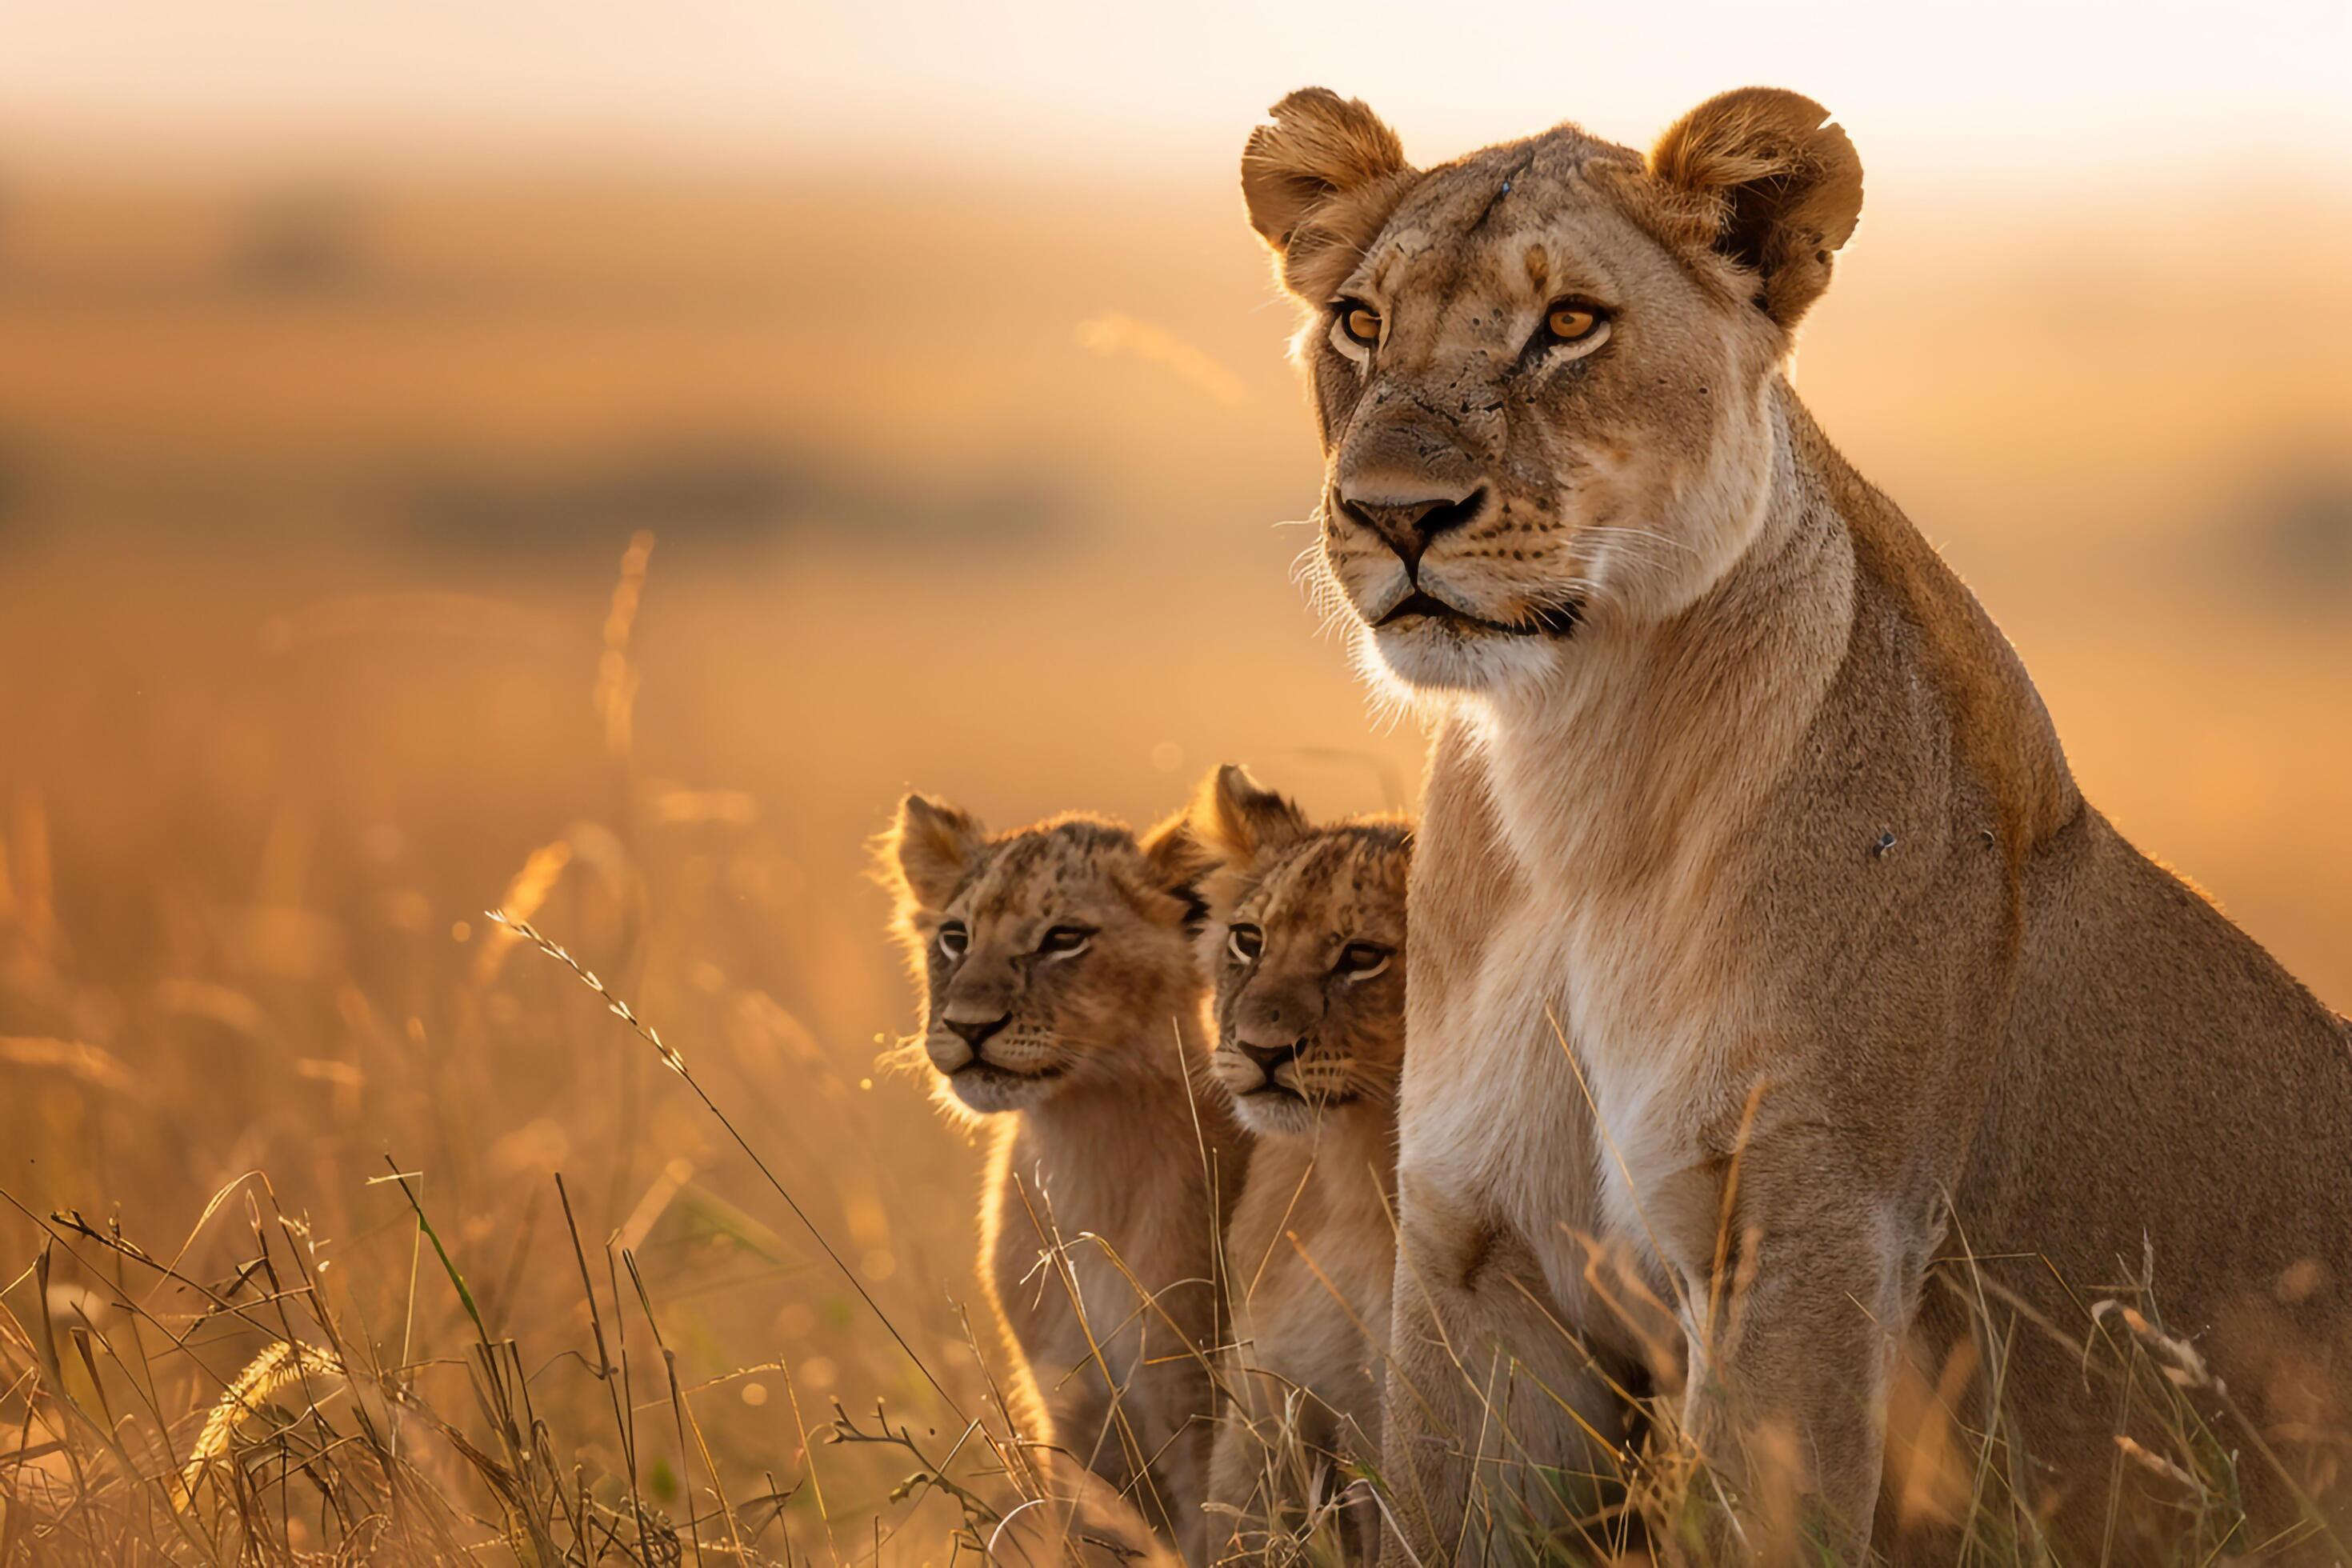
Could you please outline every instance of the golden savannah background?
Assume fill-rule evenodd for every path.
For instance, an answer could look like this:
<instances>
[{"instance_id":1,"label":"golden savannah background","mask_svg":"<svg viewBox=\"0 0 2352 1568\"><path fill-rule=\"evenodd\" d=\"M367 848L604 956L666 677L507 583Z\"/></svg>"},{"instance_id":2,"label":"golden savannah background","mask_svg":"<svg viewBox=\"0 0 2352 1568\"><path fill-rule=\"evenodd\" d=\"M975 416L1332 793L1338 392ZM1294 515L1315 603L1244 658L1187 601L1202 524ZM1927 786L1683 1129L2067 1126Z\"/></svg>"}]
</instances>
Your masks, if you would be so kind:
<instances>
[{"instance_id":1,"label":"golden savannah background","mask_svg":"<svg viewBox=\"0 0 2352 1568\"><path fill-rule=\"evenodd\" d=\"M799 6L101 1L0 22L0 1562L950 1562L1007 1509L985 1330L972 1321L976 1151L890 1055L914 1011L868 846L908 786L938 791L1003 827L1080 805L1150 821L1217 763L1242 759L1320 815L1413 805L1423 737L1372 706L1291 580L1318 472L1278 297L1234 186L1241 139L1284 90L1315 81L1370 100L1427 162L1569 118L1634 145L1723 87L1785 84L1832 107L1869 170L1863 224L1803 334L1799 385L1840 447L1927 531L2020 647L2090 795L2340 1011L2352 998L2352 107L2347 13L2325 0L2215 19L2188 6L1995 4L1932 17L1854 3L1606 12L1538 5ZM484 914L528 919L583 975Z\"/></svg>"}]
</instances>

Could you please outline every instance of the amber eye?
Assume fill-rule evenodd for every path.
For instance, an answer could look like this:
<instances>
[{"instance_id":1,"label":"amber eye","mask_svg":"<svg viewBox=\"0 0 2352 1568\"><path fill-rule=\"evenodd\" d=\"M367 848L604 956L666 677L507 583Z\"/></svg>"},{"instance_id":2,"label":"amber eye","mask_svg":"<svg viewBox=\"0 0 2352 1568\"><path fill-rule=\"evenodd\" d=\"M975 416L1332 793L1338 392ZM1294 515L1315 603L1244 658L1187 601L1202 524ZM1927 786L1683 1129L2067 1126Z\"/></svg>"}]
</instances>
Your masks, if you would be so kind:
<instances>
[{"instance_id":1,"label":"amber eye","mask_svg":"<svg viewBox=\"0 0 2352 1568\"><path fill-rule=\"evenodd\" d=\"M1357 981L1368 980L1388 969L1394 951L1373 942L1353 942L1343 949L1335 966L1335 973Z\"/></svg>"},{"instance_id":2,"label":"amber eye","mask_svg":"<svg viewBox=\"0 0 2352 1568\"><path fill-rule=\"evenodd\" d=\"M1360 346L1369 349L1378 346L1381 322L1379 313L1360 300L1341 300L1335 306L1338 325L1346 337Z\"/></svg>"},{"instance_id":3,"label":"amber eye","mask_svg":"<svg viewBox=\"0 0 2352 1568\"><path fill-rule=\"evenodd\" d=\"M967 950L969 940L968 931L961 922L950 921L942 924L937 934L937 943L940 954L950 961L960 959Z\"/></svg>"},{"instance_id":4,"label":"amber eye","mask_svg":"<svg viewBox=\"0 0 2352 1568\"><path fill-rule=\"evenodd\" d=\"M1576 342L1591 337L1603 323L1605 317L1596 307L1573 300L1561 300L1551 305L1547 311L1545 328L1549 341L1555 343Z\"/></svg>"},{"instance_id":5,"label":"amber eye","mask_svg":"<svg viewBox=\"0 0 2352 1568\"><path fill-rule=\"evenodd\" d=\"M1591 306L1582 306L1571 299L1565 299L1543 313L1543 327L1557 343L1574 343L1581 339L1591 339L1601 323L1601 312Z\"/></svg>"},{"instance_id":6,"label":"amber eye","mask_svg":"<svg viewBox=\"0 0 2352 1568\"><path fill-rule=\"evenodd\" d=\"M1262 930L1255 925L1236 924L1230 929L1228 939L1228 950L1235 960L1244 963L1254 962L1263 951L1264 940Z\"/></svg>"}]
</instances>

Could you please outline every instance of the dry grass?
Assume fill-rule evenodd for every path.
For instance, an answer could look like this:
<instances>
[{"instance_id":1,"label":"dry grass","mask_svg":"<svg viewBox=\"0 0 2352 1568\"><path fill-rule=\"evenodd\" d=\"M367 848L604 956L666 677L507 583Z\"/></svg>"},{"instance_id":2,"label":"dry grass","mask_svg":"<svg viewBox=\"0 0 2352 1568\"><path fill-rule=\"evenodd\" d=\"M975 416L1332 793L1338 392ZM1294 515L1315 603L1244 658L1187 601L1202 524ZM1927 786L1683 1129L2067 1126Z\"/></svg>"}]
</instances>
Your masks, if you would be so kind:
<instances>
[{"instance_id":1,"label":"dry grass","mask_svg":"<svg viewBox=\"0 0 2352 1568\"><path fill-rule=\"evenodd\" d=\"M1039 1487L1041 1458L1014 1442L971 1322L976 1154L875 1057L908 1015L861 845L904 784L948 789L1002 825L1077 805L1151 819L1209 763L1249 759L1329 815L1408 805L1420 738L1366 731L1360 694L1285 581L1314 469L1261 263L1220 177L1193 190L1103 192L477 192L416 187L361 203L355 278L282 298L217 283L243 206L232 195L21 185L0 249L0 1563L760 1560L909 1563L968 1560ZM2036 671L2091 793L2343 1005L2352 833L2335 796L2352 752L2343 581L2273 557L2268 480L2345 472L2341 227L2260 210L2084 234L1971 220L1985 254L1952 255L1950 214L1880 192L1804 351L1805 389L1832 429L1969 573ZM751 530L532 528L527 505L484 552L432 478L452 471L493 497L714 437L777 455L813 487ZM2000 1360L1908 1369L1903 1509L1963 1529L1971 1563L2030 1557L2036 1523L1957 1391L2001 1380ZM2246 1442L2183 1415L2117 1458L2117 1483L2178 1497L2170 1557L2199 1565L2266 1547L2231 1532ZM1680 1542L1697 1485L1663 1407L1586 1531L1604 1544ZM2145 1300L2064 1327L2103 1389L2168 1412L2191 1394ZM973 310L951 352L910 354L905 317L946 229L971 257ZM2232 277L2245 329L2228 357L2179 353L2172 303ZM485 909L548 933L692 1068L684 1077L586 986ZM1328 1561L1330 1508L1263 1555ZM1276 1436L1276 1470L1350 1479Z\"/></svg>"},{"instance_id":2,"label":"dry grass","mask_svg":"<svg viewBox=\"0 0 2352 1568\"><path fill-rule=\"evenodd\" d=\"M631 541L598 649L591 710L618 813L530 849L478 928L464 921L431 995L413 970L320 961L335 944L292 902L263 903L229 920L230 970L163 979L143 1003L112 998L76 973L37 795L20 795L5 866L8 994L55 1026L167 1030L182 1047L136 1074L110 1051L62 1032L0 1039L25 1086L24 1167L6 1194L34 1240L0 1303L8 1448L0 1454L0 1563L919 1561L1044 1556L1030 1514L1058 1472L1013 1426L964 1307L964 1260L943 1265L892 1232L898 1205L859 1184L936 1162L945 1133L898 1150L821 1104L851 1098L810 1031L772 994L709 980L691 946L667 944L642 851L654 822L722 833L744 815L730 797L645 784L634 770L631 626L646 584L651 540ZM1656 1349L1641 1386L1642 1436L1588 1475L1490 1439L1473 1509L1528 1561L1705 1560L1698 1531L1717 1485L1676 1430L1677 1313L1593 1245L1595 1289ZM2199 1563L2303 1542L2243 1542L2239 1466L2271 1461L2207 1414L2227 1394L2137 1300L2100 1300L2069 1334L2085 1373L2160 1438L2118 1436L2117 1469L2168 1494L2163 1533L2126 1537L2127 1560ZM1896 1399L1895 1503L1905 1522L1948 1533L1969 1563L2039 1561L2039 1506L1966 1390L2000 1369L1913 1365ZM1309 1453L1280 1417L1260 1427L1276 1489L1303 1500L1232 1562L1339 1562L1350 1508L1389 1509L1383 1478L1363 1457ZM169 1250L144 1246L119 1213L93 1220L54 1172L142 1172L151 1214L177 1141L226 1132L209 1155L257 1165L215 1188ZM372 1133L383 1142L376 1174L322 1183L293 1207L261 1165L300 1160L331 1128L331 1173ZM689 1005L724 1050L682 1048L624 997L624 983ZM1744 1279L1727 1234L1704 1321L1736 1334ZM1457 1363L1507 1435L1510 1410L1492 1395L1529 1368ZM1080 1527L1075 1561L1126 1561L1118 1525ZM562 922L607 952L611 984L533 921ZM1983 1281L1964 1267L1938 1280L1993 1323ZM416 1011L390 1026L382 986L404 987ZM583 1230L576 1194L602 1189L601 1223ZM847 1416L836 1391L876 1396L871 1417ZM1069 1246L1104 1242L1040 1236L1046 1264ZM522 1040L534 1071L502 1074ZM503 1098L546 1095L529 1119ZM935 1195L969 1213L951 1175ZM1751 1478L1786 1461L1749 1455Z\"/></svg>"}]
</instances>

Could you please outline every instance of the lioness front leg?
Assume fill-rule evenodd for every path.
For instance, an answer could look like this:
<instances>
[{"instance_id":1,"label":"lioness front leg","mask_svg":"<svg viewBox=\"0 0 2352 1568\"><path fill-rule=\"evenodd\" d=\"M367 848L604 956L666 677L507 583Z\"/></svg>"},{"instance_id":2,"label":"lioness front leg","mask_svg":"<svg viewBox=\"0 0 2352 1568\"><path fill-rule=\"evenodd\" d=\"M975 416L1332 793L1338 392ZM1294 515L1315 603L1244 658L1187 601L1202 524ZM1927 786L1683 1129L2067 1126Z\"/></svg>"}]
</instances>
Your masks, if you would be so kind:
<instances>
[{"instance_id":1,"label":"lioness front leg","mask_svg":"<svg viewBox=\"0 0 2352 1568\"><path fill-rule=\"evenodd\" d=\"M1622 1402L1594 1369L1589 1352L1561 1324L1534 1254L1514 1230L1454 1215L1444 1219L1408 1199L1400 1242L1384 1424L1383 1475L1399 1531L1381 1559L1385 1566L1523 1562L1591 1509L1597 1489L1617 1479L1617 1459L1590 1435L1616 1443L1626 1421Z\"/></svg>"},{"instance_id":2,"label":"lioness front leg","mask_svg":"<svg viewBox=\"0 0 2352 1568\"><path fill-rule=\"evenodd\" d=\"M1692 1334L1685 1426L1733 1508L1712 1518L1709 1531L1722 1558L1774 1561L1865 1561L1881 1475L1888 1390L1917 1284L1906 1248L1888 1244L1885 1228L1868 1215L1834 1216L1790 1209L1794 1217L1749 1240L1759 1249L1746 1284L1715 1304L1712 1346Z\"/></svg>"}]
</instances>

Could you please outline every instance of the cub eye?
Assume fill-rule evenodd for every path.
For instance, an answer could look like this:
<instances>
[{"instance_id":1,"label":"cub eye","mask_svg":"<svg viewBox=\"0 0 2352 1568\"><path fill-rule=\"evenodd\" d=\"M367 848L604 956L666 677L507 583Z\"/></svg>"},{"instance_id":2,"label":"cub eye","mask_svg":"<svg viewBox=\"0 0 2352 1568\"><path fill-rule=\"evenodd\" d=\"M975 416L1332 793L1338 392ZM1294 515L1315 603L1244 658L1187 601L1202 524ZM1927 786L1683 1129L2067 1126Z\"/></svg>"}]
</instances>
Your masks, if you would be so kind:
<instances>
[{"instance_id":1,"label":"cub eye","mask_svg":"<svg viewBox=\"0 0 2352 1568\"><path fill-rule=\"evenodd\" d=\"M1095 931L1080 926L1063 925L1051 928L1045 932L1036 950L1039 955L1049 958L1072 956L1085 950L1091 941Z\"/></svg>"},{"instance_id":2,"label":"cub eye","mask_svg":"<svg viewBox=\"0 0 2352 1568\"><path fill-rule=\"evenodd\" d=\"M1393 950L1374 942L1356 942L1346 944L1333 968L1335 973L1355 981L1368 980L1386 970L1393 959Z\"/></svg>"},{"instance_id":3,"label":"cub eye","mask_svg":"<svg viewBox=\"0 0 2352 1568\"><path fill-rule=\"evenodd\" d=\"M950 960L961 959L968 949L969 936L967 928L960 921L948 921L941 926L937 933L936 941L939 951L942 956Z\"/></svg>"},{"instance_id":4,"label":"cub eye","mask_svg":"<svg viewBox=\"0 0 2352 1568\"><path fill-rule=\"evenodd\" d=\"M1236 960L1244 963L1255 962L1263 952L1264 939L1262 930L1255 925L1236 924L1230 929L1228 939L1228 950Z\"/></svg>"},{"instance_id":5,"label":"cub eye","mask_svg":"<svg viewBox=\"0 0 2352 1568\"><path fill-rule=\"evenodd\" d=\"M1378 312L1360 300L1342 299L1334 305L1336 323L1341 333L1350 342L1368 350L1378 346L1381 320Z\"/></svg>"},{"instance_id":6,"label":"cub eye","mask_svg":"<svg viewBox=\"0 0 2352 1568\"><path fill-rule=\"evenodd\" d=\"M1575 343L1592 338L1606 324L1607 315L1598 305L1573 300L1563 300L1553 303L1547 310L1544 325L1545 340L1551 344Z\"/></svg>"}]
</instances>

